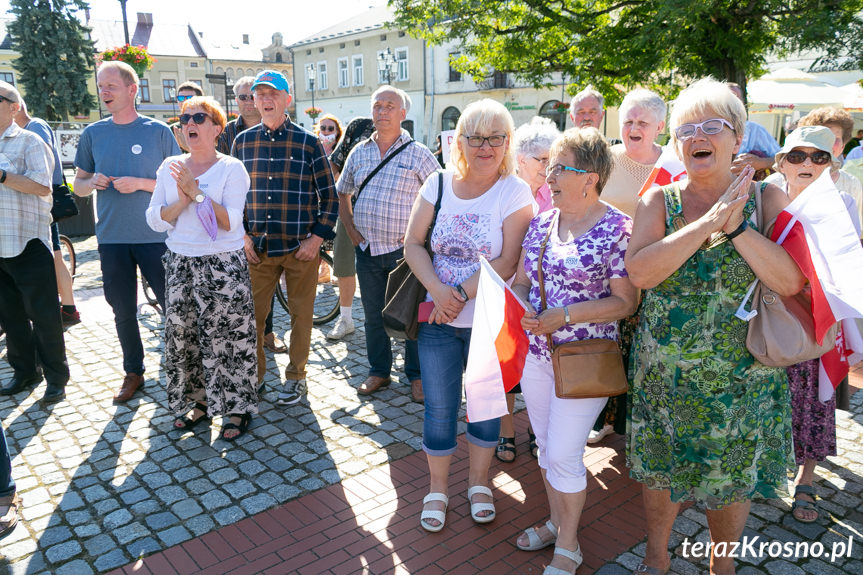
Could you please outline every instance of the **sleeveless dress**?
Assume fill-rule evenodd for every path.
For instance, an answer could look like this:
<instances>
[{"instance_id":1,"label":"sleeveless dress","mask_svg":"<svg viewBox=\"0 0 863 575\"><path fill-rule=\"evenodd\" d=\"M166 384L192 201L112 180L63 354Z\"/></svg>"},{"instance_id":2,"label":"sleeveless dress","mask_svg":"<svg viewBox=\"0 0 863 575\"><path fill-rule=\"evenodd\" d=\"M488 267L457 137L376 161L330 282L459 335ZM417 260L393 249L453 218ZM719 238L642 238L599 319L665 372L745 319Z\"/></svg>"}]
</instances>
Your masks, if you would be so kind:
<instances>
[{"instance_id":1,"label":"sleeveless dress","mask_svg":"<svg viewBox=\"0 0 863 575\"><path fill-rule=\"evenodd\" d=\"M631 405L627 429L627 462L631 477L653 489L670 489L672 501L698 500L711 510L757 497L774 498L786 495L786 470L793 466L790 397L785 369L763 366L752 357L745 345L748 324L733 315L755 275L730 241L724 240L703 246L659 286L646 291L631 356ZM663 189L666 205L666 236L686 225L683 217L679 186L674 184ZM747 201L743 214L754 228L755 197Z\"/></svg>"}]
</instances>

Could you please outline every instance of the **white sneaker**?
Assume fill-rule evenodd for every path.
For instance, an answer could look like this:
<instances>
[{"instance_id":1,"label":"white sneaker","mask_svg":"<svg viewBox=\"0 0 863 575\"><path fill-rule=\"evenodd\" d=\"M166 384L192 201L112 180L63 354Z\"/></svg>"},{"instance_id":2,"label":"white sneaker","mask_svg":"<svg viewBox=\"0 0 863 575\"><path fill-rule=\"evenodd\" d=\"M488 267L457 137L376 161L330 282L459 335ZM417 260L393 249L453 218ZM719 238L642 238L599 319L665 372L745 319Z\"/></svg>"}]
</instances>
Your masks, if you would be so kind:
<instances>
[{"instance_id":1,"label":"white sneaker","mask_svg":"<svg viewBox=\"0 0 863 575\"><path fill-rule=\"evenodd\" d=\"M595 430L591 430L587 439L587 443L590 444L596 443L598 442L608 435L614 433L613 426L606 424L601 430L597 431Z\"/></svg>"},{"instance_id":2,"label":"white sneaker","mask_svg":"<svg viewBox=\"0 0 863 575\"><path fill-rule=\"evenodd\" d=\"M355 328L352 320L346 320L344 316L340 316L333 328L326 336L327 339L334 340L339 340L355 331Z\"/></svg>"}]
</instances>

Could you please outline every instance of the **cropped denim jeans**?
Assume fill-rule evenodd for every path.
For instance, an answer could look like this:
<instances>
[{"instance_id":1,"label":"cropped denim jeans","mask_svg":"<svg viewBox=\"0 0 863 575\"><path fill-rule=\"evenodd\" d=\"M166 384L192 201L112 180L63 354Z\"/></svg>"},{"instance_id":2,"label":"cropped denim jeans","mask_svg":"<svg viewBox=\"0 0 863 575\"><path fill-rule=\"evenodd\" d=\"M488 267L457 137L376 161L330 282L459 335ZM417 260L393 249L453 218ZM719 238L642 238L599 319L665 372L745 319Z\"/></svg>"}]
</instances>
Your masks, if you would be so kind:
<instances>
[{"instance_id":1,"label":"cropped denim jeans","mask_svg":"<svg viewBox=\"0 0 863 575\"><path fill-rule=\"evenodd\" d=\"M456 449L458 415L462 400L462 382L470 345L471 329L424 323L420 325L418 341L419 355L425 401L425 414L423 432L423 449L428 455L435 456L451 455ZM500 418L478 422L468 422L466 437L469 442L482 447L493 447L497 444L500 427Z\"/></svg>"}]
</instances>

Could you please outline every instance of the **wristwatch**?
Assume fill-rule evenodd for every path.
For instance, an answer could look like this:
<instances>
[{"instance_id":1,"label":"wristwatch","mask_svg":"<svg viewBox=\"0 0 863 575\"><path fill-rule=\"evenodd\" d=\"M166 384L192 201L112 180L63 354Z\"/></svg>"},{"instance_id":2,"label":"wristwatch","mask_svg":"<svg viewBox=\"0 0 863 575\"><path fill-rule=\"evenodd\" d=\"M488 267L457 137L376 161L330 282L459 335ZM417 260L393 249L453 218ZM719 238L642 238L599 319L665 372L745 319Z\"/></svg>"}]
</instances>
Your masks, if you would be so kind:
<instances>
[{"instance_id":1,"label":"wristwatch","mask_svg":"<svg viewBox=\"0 0 863 575\"><path fill-rule=\"evenodd\" d=\"M194 198L197 203L203 203L205 199L205 197L203 194L199 193Z\"/></svg>"},{"instance_id":2,"label":"wristwatch","mask_svg":"<svg viewBox=\"0 0 863 575\"><path fill-rule=\"evenodd\" d=\"M564 306L564 312L565 316L564 317L565 321L565 325L567 325L567 326L571 324L571 320L570 313L569 314L568 306Z\"/></svg>"}]
</instances>

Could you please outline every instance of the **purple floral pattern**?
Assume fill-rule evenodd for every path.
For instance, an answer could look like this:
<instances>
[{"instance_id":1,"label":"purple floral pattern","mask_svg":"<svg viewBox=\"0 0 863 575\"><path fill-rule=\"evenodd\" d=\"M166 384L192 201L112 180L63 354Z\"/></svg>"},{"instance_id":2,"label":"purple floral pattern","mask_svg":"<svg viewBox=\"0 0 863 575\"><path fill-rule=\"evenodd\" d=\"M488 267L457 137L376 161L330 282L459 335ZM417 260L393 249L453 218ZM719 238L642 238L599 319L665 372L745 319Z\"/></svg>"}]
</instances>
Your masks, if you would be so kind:
<instances>
[{"instance_id":1,"label":"purple floral pattern","mask_svg":"<svg viewBox=\"0 0 863 575\"><path fill-rule=\"evenodd\" d=\"M791 396L793 445L796 463L801 466L806 459L824 461L826 457L836 455L835 411L836 405L835 395L829 401L821 403L818 396L819 360L815 359L797 364L786 368Z\"/></svg>"},{"instance_id":2,"label":"purple floral pattern","mask_svg":"<svg viewBox=\"0 0 863 575\"><path fill-rule=\"evenodd\" d=\"M632 228L631 218L609 205L605 214L589 231L569 242L564 243L560 241L557 231L559 210L555 209L541 213L532 220L522 245L525 250L524 269L531 281L529 302L535 310L540 310L541 304L537 267L540 248L549 226L553 227L543 260L543 267L547 309L561 307L574 303L604 298L611 294L610 279L628 276L624 266L624 258ZM578 323L563 327L552 334L554 344L594 338L618 339L618 322L606 323ZM546 338L529 334L529 352L540 360L551 361Z\"/></svg>"}]
</instances>

